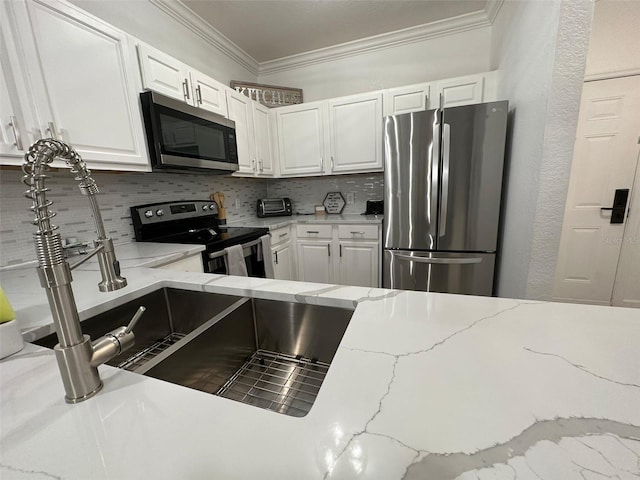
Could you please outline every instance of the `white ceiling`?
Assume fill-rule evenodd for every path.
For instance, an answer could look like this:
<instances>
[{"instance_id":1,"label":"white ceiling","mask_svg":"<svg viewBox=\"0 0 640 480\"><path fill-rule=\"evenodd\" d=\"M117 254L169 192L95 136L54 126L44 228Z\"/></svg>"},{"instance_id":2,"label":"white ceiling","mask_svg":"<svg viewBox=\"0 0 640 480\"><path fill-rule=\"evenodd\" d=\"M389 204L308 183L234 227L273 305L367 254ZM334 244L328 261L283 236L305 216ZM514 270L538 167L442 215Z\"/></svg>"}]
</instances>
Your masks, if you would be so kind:
<instances>
[{"instance_id":1,"label":"white ceiling","mask_svg":"<svg viewBox=\"0 0 640 480\"><path fill-rule=\"evenodd\" d=\"M182 0L183 4L259 62L264 62L360 39L481 11L486 7L487 0Z\"/></svg>"}]
</instances>

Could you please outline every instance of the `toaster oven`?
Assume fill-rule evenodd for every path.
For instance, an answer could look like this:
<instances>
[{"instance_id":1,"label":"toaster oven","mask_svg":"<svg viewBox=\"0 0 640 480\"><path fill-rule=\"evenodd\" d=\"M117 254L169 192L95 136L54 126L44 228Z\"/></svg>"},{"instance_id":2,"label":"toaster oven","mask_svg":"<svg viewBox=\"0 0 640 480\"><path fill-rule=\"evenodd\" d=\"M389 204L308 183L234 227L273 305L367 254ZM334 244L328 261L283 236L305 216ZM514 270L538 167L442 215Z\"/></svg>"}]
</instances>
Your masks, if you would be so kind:
<instances>
[{"instance_id":1,"label":"toaster oven","mask_svg":"<svg viewBox=\"0 0 640 480\"><path fill-rule=\"evenodd\" d=\"M267 198L257 200L257 216L261 218L265 217L280 216L292 216L292 209L291 200L288 198Z\"/></svg>"}]
</instances>

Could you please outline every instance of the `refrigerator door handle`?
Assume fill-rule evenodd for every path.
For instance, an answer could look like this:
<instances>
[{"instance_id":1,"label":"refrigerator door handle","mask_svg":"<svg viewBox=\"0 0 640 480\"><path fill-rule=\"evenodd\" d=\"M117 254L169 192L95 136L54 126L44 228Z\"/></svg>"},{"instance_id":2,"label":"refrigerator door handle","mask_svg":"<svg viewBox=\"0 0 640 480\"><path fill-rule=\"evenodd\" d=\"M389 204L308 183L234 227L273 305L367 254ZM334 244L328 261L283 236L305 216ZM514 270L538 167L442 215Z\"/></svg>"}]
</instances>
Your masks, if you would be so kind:
<instances>
[{"instance_id":1,"label":"refrigerator door handle","mask_svg":"<svg viewBox=\"0 0 640 480\"><path fill-rule=\"evenodd\" d=\"M438 184L440 148L440 125L436 124L434 127L433 138L433 149L431 159L431 164L428 170L431 178L427 178L427 182L430 182L431 186L430 190L431 195L425 199L427 203L425 210L426 214L430 217L430 212L437 212L438 198ZM426 218L428 224L436 224L436 219Z\"/></svg>"},{"instance_id":2,"label":"refrigerator door handle","mask_svg":"<svg viewBox=\"0 0 640 480\"><path fill-rule=\"evenodd\" d=\"M404 260L413 261L418 263L441 264L476 264L482 262L482 257L454 258L447 258L439 257L432 258L428 257L416 256L394 253L393 256L400 259Z\"/></svg>"},{"instance_id":3,"label":"refrigerator door handle","mask_svg":"<svg viewBox=\"0 0 640 480\"><path fill-rule=\"evenodd\" d=\"M439 237L443 237L446 232L446 226L448 205L449 185L450 150L450 124L443 124L443 154L442 177L442 194L441 201L439 229L438 233Z\"/></svg>"}]
</instances>

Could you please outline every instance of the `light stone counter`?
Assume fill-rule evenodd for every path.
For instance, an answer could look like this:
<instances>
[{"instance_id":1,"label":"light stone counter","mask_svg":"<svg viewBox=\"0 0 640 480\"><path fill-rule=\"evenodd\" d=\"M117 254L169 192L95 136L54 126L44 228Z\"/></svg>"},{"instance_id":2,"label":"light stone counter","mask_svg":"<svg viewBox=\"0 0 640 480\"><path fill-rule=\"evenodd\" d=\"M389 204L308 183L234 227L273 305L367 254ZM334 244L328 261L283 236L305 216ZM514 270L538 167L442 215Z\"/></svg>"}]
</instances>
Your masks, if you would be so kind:
<instances>
[{"instance_id":1,"label":"light stone counter","mask_svg":"<svg viewBox=\"0 0 640 480\"><path fill-rule=\"evenodd\" d=\"M229 223L229 226L236 226L260 228L269 228L272 230L289 225L298 224L372 224L381 224L383 219L383 215L370 215L348 214L340 215L332 214L318 216L314 215L295 215L287 217L272 217L260 218L256 217L248 219L244 219Z\"/></svg>"},{"instance_id":2,"label":"light stone counter","mask_svg":"<svg viewBox=\"0 0 640 480\"><path fill-rule=\"evenodd\" d=\"M553 479L640 478L640 314L638 310L337 286L137 268L125 271L130 287L103 295L96 290L96 271L75 271L73 287L83 319L162 287L167 287L356 308L316 402L306 418L289 417L111 367L99 367L106 387L96 397L77 405L66 405L53 352L29 345L23 351L0 362L0 478L9 479L317 479ZM2 283L23 324L44 331L50 320L42 287L25 273L25 278Z\"/></svg>"}]
</instances>

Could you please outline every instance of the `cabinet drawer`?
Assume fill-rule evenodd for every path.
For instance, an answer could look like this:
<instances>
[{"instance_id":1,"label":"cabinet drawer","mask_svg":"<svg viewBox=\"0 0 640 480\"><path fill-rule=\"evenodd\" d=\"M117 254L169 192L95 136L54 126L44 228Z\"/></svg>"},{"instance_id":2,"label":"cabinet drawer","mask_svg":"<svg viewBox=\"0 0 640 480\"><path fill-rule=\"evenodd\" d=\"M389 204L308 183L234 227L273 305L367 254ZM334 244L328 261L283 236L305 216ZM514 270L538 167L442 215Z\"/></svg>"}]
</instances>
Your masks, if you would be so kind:
<instances>
[{"instance_id":1,"label":"cabinet drawer","mask_svg":"<svg viewBox=\"0 0 640 480\"><path fill-rule=\"evenodd\" d=\"M332 238L332 225L301 224L296 226L296 230L297 238Z\"/></svg>"},{"instance_id":2,"label":"cabinet drawer","mask_svg":"<svg viewBox=\"0 0 640 480\"><path fill-rule=\"evenodd\" d=\"M357 225L338 225L338 231L340 239L365 239L378 240L378 225L355 224Z\"/></svg>"},{"instance_id":3,"label":"cabinet drawer","mask_svg":"<svg viewBox=\"0 0 640 480\"><path fill-rule=\"evenodd\" d=\"M281 227L270 231L271 238L271 242L272 246L276 246L291 240L291 230L290 226Z\"/></svg>"}]
</instances>

